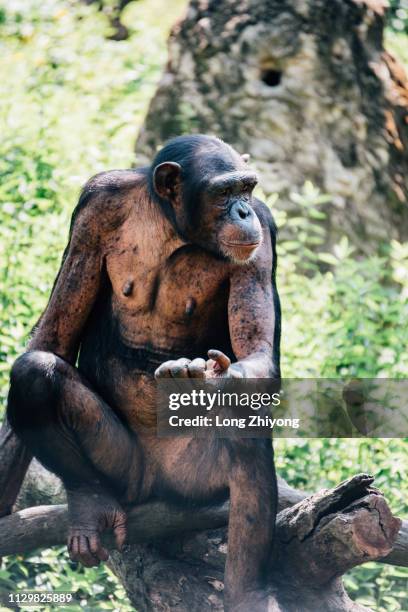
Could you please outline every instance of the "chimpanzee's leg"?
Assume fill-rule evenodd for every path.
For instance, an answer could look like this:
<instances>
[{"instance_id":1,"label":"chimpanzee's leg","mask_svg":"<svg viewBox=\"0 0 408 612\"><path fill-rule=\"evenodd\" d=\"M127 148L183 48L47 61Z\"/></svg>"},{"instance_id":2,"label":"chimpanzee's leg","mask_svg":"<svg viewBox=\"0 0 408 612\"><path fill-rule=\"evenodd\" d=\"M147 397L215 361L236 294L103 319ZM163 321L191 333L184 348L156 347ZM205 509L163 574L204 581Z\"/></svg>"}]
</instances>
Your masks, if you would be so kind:
<instances>
[{"instance_id":1,"label":"chimpanzee's leg","mask_svg":"<svg viewBox=\"0 0 408 612\"><path fill-rule=\"evenodd\" d=\"M141 481L142 457L136 438L119 420L115 414L82 378L76 369L54 354L38 351L31 351L18 358L12 369L8 403L8 417L10 424L34 455L49 469L61 477L67 490L71 529L69 539L69 546L72 558L81 560L85 565L93 565L107 558L107 551L102 548L98 534L105 529L113 528L119 545L125 537L125 515L117 500L130 501L136 498Z\"/></svg>"},{"instance_id":2,"label":"chimpanzee's leg","mask_svg":"<svg viewBox=\"0 0 408 612\"><path fill-rule=\"evenodd\" d=\"M272 446L269 440L247 440L248 446L241 454L239 450L230 475L230 506L228 540L228 552L225 573L225 595L224 599L226 610L264 612L276 608L269 598L267 588L270 569L272 547L277 506L277 489Z\"/></svg>"}]
</instances>

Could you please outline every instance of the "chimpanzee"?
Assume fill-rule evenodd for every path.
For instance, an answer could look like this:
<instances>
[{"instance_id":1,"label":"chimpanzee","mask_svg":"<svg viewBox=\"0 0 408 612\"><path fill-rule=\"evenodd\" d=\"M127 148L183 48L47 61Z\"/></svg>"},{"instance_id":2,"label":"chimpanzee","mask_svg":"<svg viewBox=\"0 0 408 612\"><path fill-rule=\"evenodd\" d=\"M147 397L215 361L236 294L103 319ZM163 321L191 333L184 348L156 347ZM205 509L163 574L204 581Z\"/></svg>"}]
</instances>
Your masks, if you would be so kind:
<instances>
[{"instance_id":1,"label":"chimpanzee","mask_svg":"<svg viewBox=\"0 0 408 612\"><path fill-rule=\"evenodd\" d=\"M62 479L67 492L70 526L68 545L71 558L91 567L109 556L100 539L101 531L112 528L119 548L125 540L126 507L155 497L178 503L207 505L230 495L230 512L225 587L226 608L234 610L262 589L272 545L277 499L272 443L264 439L239 441L192 438L158 438L151 426L156 424L155 378L165 377L279 377L280 308L276 284L275 224L267 207L251 195L258 179L235 149L215 137L196 135L176 137L161 149L149 168L109 171L95 176L85 185L72 218L69 241L47 306L34 330L26 352L13 364L7 416L11 426L32 454Z\"/></svg>"}]
</instances>

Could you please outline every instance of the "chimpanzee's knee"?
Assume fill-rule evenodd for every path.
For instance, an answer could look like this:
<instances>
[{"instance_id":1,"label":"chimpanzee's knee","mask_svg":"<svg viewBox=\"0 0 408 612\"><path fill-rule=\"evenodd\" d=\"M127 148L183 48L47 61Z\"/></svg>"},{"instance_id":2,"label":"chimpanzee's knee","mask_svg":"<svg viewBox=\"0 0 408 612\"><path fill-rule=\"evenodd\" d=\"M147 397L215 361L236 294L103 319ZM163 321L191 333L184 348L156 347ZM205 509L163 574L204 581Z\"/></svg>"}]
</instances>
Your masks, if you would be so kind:
<instances>
[{"instance_id":1,"label":"chimpanzee's knee","mask_svg":"<svg viewBox=\"0 0 408 612\"><path fill-rule=\"evenodd\" d=\"M55 408L60 392L60 362L64 363L61 359L52 353L40 351L30 351L25 353L17 359L12 368L10 378L10 386L7 409L7 417L12 427L17 434L23 434L29 430L49 425L57 417Z\"/></svg>"}]
</instances>

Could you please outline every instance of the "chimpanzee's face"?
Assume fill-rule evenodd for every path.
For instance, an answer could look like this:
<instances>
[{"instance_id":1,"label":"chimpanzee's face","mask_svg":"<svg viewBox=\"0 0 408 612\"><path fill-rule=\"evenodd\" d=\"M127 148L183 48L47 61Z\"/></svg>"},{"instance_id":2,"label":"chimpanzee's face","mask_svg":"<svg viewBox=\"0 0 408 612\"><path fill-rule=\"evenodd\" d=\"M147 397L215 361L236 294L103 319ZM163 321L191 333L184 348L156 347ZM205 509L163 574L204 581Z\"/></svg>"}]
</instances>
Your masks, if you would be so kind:
<instances>
[{"instance_id":1,"label":"chimpanzee's face","mask_svg":"<svg viewBox=\"0 0 408 612\"><path fill-rule=\"evenodd\" d=\"M257 182L257 176L244 168L230 171L208 177L203 183L197 209L198 215L194 215L192 226L192 241L213 252L233 261L244 263L252 257L262 240L262 234L260 222L252 206L252 192Z\"/></svg>"},{"instance_id":2,"label":"chimpanzee's face","mask_svg":"<svg viewBox=\"0 0 408 612\"><path fill-rule=\"evenodd\" d=\"M176 227L182 238L220 257L239 263L245 263L251 259L262 241L262 232L259 220L252 206L252 192L257 182L257 175L249 169L241 157L229 147L224 153L218 151L212 154L208 152L197 156L194 165L193 176L183 176L182 168L176 164L165 163L156 171L157 179L157 190L161 196L165 195L171 202L174 210Z\"/></svg>"}]
</instances>

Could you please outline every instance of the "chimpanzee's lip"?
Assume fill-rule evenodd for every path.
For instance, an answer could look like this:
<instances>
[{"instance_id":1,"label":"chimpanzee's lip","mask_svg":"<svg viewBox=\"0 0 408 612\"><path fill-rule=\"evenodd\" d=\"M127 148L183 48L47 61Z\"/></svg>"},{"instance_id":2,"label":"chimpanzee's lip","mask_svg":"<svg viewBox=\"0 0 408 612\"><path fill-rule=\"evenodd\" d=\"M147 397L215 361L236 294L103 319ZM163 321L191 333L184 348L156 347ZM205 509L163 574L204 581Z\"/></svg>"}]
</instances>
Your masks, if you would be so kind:
<instances>
[{"instance_id":1,"label":"chimpanzee's lip","mask_svg":"<svg viewBox=\"0 0 408 612\"><path fill-rule=\"evenodd\" d=\"M223 241L223 243L227 246L239 247L243 248L256 247L260 245L260 242L233 242Z\"/></svg>"}]
</instances>

